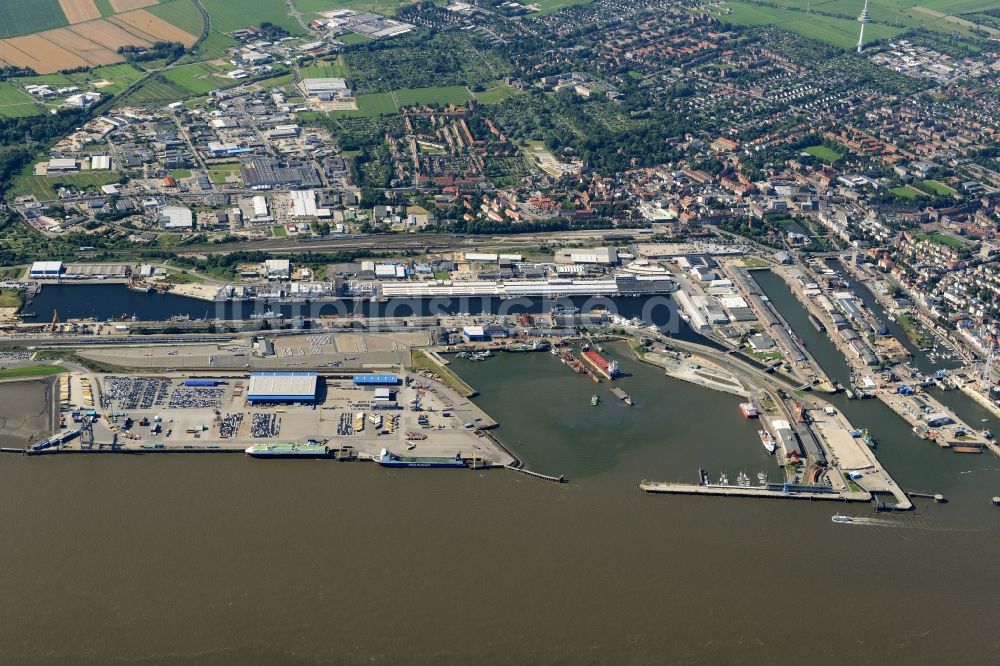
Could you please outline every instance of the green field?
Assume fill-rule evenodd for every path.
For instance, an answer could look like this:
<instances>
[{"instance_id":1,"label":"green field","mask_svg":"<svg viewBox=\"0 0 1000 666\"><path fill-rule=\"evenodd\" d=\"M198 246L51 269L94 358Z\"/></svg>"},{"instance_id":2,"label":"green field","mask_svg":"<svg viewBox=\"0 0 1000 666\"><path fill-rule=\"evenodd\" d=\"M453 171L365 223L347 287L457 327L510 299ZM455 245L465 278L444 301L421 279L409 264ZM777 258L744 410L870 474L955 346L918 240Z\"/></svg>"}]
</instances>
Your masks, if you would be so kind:
<instances>
[{"instance_id":1,"label":"green field","mask_svg":"<svg viewBox=\"0 0 1000 666\"><path fill-rule=\"evenodd\" d=\"M397 90L393 92L399 107L423 104L438 104L443 105L448 104L463 105L471 99L471 94L466 86L446 86L444 87L435 87L404 89Z\"/></svg>"},{"instance_id":2,"label":"green field","mask_svg":"<svg viewBox=\"0 0 1000 666\"><path fill-rule=\"evenodd\" d=\"M302 14L311 14L341 8L349 8L358 11L365 11L387 15L393 15L402 7L411 4L408 0L293 0L296 7Z\"/></svg>"},{"instance_id":3,"label":"green field","mask_svg":"<svg viewBox=\"0 0 1000 666\"><path fill-rule=\"evenodd\" d=\"M790 32L844 49L852 48L857 42L859 29L857 21L848 17L841 18L783 8L761 5L731 0L725 5L731 10L731 14L719 14L719 20L738 25L774 25ZM866 42L893 38L902 33L905 29L872 22L865 27Z\"/></svg>"},{"instance_id":4,"label":"green field","mask_svg":"<svg viewBox=\"0 0 1000 666\"><path fill-rule=\"evenodd\" d=\"M198 10L193 0L161 0L161 4L156 5L146 8L146 10L188 33L197 36L201 35L204 27L202 15Z\"/></svg>"},{"instance_id":5,"label":"green field","mask_svg":"<svg viewBox=\"0 0 1000 666\"><path fill-rule=\"evenodd\" d=\"M941 196L949 196L957 192L954 189L938 181L931 179L927 180L920 181L920 187L926 191Z\"/></svg>"},{"instance_id":6,"label":"green field","mask_svg":"<svg viewBox=\"0 0 1000 666\"><path fill-rule=\"evenodd\" d=\"M158 76L145 82L140 89L127 96L128 103L143 105L162 105L183 99L185 96L189 96L186 90Z\"/></svg>"},{"instance_id":7,"label":"green field","mask_svg":"<svg viewBox=\"0 0 1000 666\"><path fill-rule=\"evenodd\" d=\"M185 96L200 95L213 90L234 85L237 81L218 74L220 68L209 63L201 62L174 68L164 72L163 77L168 81L186 92Z\"/></svg>"},{"instance_id":8,"label":"green field","mask_svg":"<svg viewBox=\"0 0 1000 666\"><path fill-rule=\"evenodd\" d=\"M118 173L103 171L102 172L84 173L53 176L18 175L15 179L10 192L11 196L18 196L33 195L40 201L56 200L58 196L55 190L56 186L73 186L79 189L94 189L104 185L118 182L121 177Z\"/></svg>"},{"instance_id":9,"label":"green field","mask_svg":"<svg viewBox=\"0 0 1000 666\"><path fill-rule=\"evenodd\" d=\"M890 190L893 194L907 199L914 200L921 198L927 198L927 194L907 185L905 186L894 188Z\"/></svg>"},{"instance_id":10,"label":"green field","mask_svg":"<svg viewBox=\"0 0 1000 666\"><path fill-rule=\"evenodd\" d=\"M917 240L928 240L932 242L950 247L959 250L969 248L970 244L956 237L940 233L916 234Z\"/></svg>"},{"instance_id":11,"label":"green field","mask_svg":"<svg viewBox=\"0 0 1000 666\"><path fill-rule=\"evenodd\" d=\"M69 372L68 368L52 365L30 365L0 370L0 379L6 380L13 379L31 378L44 377Z\"/></svg>"},{"instance_id":12,"label":"green field","mask_svg":"<svg viewBox=\"0 0 1000 666\"><path fill-rule=\"evenodd\" d=\"M36 115L41 113L41 109L29 95L8 82L0 82L0 117L26 117Z\"/></svg>"},{"instance_id":13,"label":"green field","mask_svg":"<svg viewBox=\"0 0 1000 666\"><path fill-rule=\"evenodd\" d=\"M509 97L520 94L520 90L501 82L492 84L484 91L473 94L477 101L483 104L495 104L500 102Z\"/></svg>"},{"instance_id":14,"label":"green field","mask_svg":"<svg viewBox=\"0 0 1000 666\"><path fill-rule=\"evenodd\" d=\"M0 38L4 38L27 34L67 25L68 22L61 8L58 0L1 0L0 5Z\"/></svg>"},{"instance_id":15,"label":"green field","mask_svg":"<svg viewBox=\"0 0 1000 666\"><path fill-rule=\"evenodd\" d=\"M225 34L241 28L258 25L263 22L268 22L281 27L293 34L304 34L301 26L288 14L288 10L285 0L244 0L237 2L233 0L201 0L212 19L212 28ZM335 3L331 1L328 8L333 8Z\"/></svg>"},{"instance_id":16,"label":"green field","mask_svg":"<svg viewBox=\"0 0 1000 666\"><path fill-rule=\"evenodd\" d=\"M526 5L537 6L539 11L533 12L528 16L542 16L570 6L587 4L593 0L536 0L523 3Z\"/></svg>"},{"instance_id":17,"label":"green field","mask_svg":"<svg viewBox=\"0 0 1000 666\"><path fill-rule=\"evenodd\" d=\"M332 62L328 61L319 61L300 69L300 74L301 78L349 78L349 69L346 64L342 55Z\"/></svg>"},{"instance_id":18,"label":"green field","mask_svg":"<svg viewBox=\"0 0 1000 666\"><path fill-rule=\"evenodd\" d=\"M831 165L842 158L842 154L823 145L816 145L804 149L805 152Z\"/></svg>"},{"instance_id":19,"label":"green field","mask_svg":"<svg viewBox=\"0 0 1000 666\"><path fill-rule=\"evenodd\" d=\"M238 162L230 162L232 163L214 164L208 166L208 173L210 181L214 184L221 184L225 183L227 178L233 175L239 175L241 172L241 164Z\"/></svg>"}]
</instances>

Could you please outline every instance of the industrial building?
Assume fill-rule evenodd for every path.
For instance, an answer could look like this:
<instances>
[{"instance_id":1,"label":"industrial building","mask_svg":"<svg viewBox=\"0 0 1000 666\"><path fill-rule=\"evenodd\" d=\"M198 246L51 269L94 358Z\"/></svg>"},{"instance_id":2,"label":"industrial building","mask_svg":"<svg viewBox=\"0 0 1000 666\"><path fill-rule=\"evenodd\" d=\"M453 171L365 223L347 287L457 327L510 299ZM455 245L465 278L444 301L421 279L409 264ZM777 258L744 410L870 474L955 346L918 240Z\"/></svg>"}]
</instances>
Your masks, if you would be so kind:
<instances>
[{"instance_id":1,"label":"industrial building","mask_svg":"<svg viewBox=\"0 0 1000 666\"><path fill-rule=\"evenodd\" d=\"M322 101L328 101L352 97L351 90L347 87L346 80L342 78L309 78L302 80L301 87L306 97L318 99Z\"/></svg>"},{"instance_id":2,"label":"industrial building","mask_svg":"<svg viewBox=\"0 0 1000 666\"><path fill-rule=\"evenodd\" d=\"M191 230L193 227L193 216L192 211L188 208L180 206L168 206L160 209L160 227L166 230Z\"/></svg>"},{"instance_id":3,"label":"industrial building","mask_svg":"<svg viewBox=\"0 0 1000 666\"><path fill-rule=\"evenodd\" d=\"M63 271L63 263L60 261L36 261L31 266L29 272L29 277L35 279L50 279L60 277Z\"/></svg>"},{"instance_id":4,"label":"industrial building","mask_svg":"<svg viewBox=\"0 0 1000 666\"><path fill-rule=\"evenodd\" d=\"M251 372L249 389L247 397L248 403L315 403L317 391L318 375L314 372Z\"/></svg>"},{"instance_id":5,"label":"industrial building","mask_svg":"<svg viewBox=\"0 0 1000 666\"><path fill-rule=\"evenodd\" d=\"M563 249L558 251L555 256L555 261L561 263L585 264L606 265L613 265L618 263L617 251L615 247L597 247L599 248L579 249Z\"/></svg>"},{"instance_id":6,"label":"industrial building","mask_svg":"<svg viewBox=\"0 0 1000 666\"><path fill-rule=\"evenodd\" d=\"M280 187L300 188L319 187L323 185L315 168L307 164L290 164L286 166L282 166L273 159L265 157L256 157L242 166L242 177L246 188L257 190L265 190Z\"/></svg>"}]
</instances>

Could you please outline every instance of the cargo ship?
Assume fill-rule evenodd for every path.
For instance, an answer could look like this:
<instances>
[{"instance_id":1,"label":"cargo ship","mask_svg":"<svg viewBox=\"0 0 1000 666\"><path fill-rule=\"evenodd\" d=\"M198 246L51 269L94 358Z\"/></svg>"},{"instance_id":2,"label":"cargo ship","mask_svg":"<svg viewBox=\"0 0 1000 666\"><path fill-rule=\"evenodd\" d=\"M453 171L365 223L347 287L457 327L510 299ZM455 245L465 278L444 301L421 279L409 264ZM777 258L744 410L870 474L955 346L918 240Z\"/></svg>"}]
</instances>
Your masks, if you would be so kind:
<instances>
[{"instance_id":1,"label":"cargo ship","mask_svg":"<svg viewBox=\"0 0 1000 666\"><path fill-rule=\"evenodd\" d=\"M759 415L759 413L755 406L749 402L747 403L741 403L739 406L741 413L747 418L757 418Z\"/></svg>"},{"instance_id":2,"label":"cargo ship","mask_svg":"<svg viewBox=\"0 0 1000 666\"><path fill-rule=\"evenodd\" d=\"M757 432L765 449L769 454L773 454L776 448L774 437L764 430L762 429Z\"/></svg>"},{"instance_id":3,"label":"cargo ship","mask_svg":"<svg viewBox=\"0 0 1000 666\"><path fill-rule=\"evenodd\" d=\"M610 380L618 376L620 371L618 363L615 360L609 361L596 351L592 349L586 349L582 351L582 358L587 362L599 373Z\"/></svg>"},{"instance_id":4,"label":"cargo ship","mask_svg":"<svg viewBox=\"0 0 1000 666\"><path fill-rule=\"evenodd\" d=\"M622 400L625 404L630 406L634 404L630 396L621 389L616 387L611 389L613 395Z\"/></svg>"},{"instance_id":5,"label":"cargo ship","mask_svg":"<svg viewBox=\"0 0 1000 666\"><path fill-rule=\"evenodd\" d=\"M244 450L246 454L255 458L329 458L335 455L326 445L311 443L306 444L275 444L253 445Z\"/></svg>"},{"instance_id":6,"label":"cargo ship","mask_svg":"<svg viewBox=\"0 0 1000 666\"><path fill-rule=\"evenodd\" d=\"M439 467L446 468L450 468L467 467L466 463L462 458L460 453L451 458L447 457L422 457L400 456L389 452L383 448L379 456L373 458L374 462L384 467L423 468Z\"/></svg>"}]
</instances>

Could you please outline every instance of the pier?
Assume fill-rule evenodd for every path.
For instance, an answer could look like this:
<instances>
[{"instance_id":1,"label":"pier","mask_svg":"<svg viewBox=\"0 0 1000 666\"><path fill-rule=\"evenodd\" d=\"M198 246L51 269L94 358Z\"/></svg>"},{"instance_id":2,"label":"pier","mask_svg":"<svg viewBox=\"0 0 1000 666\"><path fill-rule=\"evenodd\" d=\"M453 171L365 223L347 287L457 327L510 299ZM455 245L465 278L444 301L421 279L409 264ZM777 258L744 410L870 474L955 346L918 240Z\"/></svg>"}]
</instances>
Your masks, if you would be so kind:
<instances>
[{"instance_id":1,"label":"pier","mask_svg":"<svg viewBox=\"0 0 1000 666\"><path fill-rule=\"evenodd\" d=\"M548 481L559 483L566 483L569 481L562 475L557 476L546 475L520 467L516 467L507 465L507 470L508 469L537 478Z\"/></svg>"},{"instance_id":2,"label":"pier","mask_svg":"<svg viewBox=\"0 0 1000 666\"><path fill-rule=\"evenodd\" d=\"M715 496L810 500L818 501L868 502L872 499L870 493L863 491L823 491L819 489L815 491L791 490L780 484L770 484L766 486L742 486L685 484L649 481L642 481L638 488L644 492L655 494L669 494Z\"/></svg>"}]
</instances>

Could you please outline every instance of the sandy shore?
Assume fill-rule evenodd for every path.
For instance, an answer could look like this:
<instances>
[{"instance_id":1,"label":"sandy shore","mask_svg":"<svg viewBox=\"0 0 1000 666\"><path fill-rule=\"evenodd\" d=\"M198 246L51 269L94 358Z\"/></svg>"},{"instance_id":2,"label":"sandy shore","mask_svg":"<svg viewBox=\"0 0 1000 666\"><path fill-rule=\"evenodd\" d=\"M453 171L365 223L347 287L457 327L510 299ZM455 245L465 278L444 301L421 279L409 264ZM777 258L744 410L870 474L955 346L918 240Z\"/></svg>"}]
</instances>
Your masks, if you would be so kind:
<instances>
[{"instance_id":1,"label":"sandy shore","mask_svg":"<svg viewBox=\"0 0 1000 666\"><path fill-rule=\"evenodd\" d=\"M54 398L54 378L20 381L0 382L0 447L23 448L33 442L53 434L56 427L56 416Z\"/></svg>"}]
</instances>

